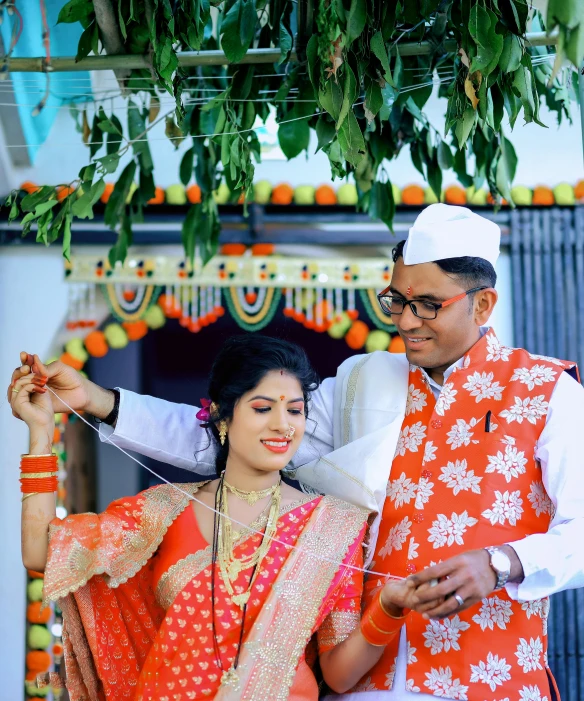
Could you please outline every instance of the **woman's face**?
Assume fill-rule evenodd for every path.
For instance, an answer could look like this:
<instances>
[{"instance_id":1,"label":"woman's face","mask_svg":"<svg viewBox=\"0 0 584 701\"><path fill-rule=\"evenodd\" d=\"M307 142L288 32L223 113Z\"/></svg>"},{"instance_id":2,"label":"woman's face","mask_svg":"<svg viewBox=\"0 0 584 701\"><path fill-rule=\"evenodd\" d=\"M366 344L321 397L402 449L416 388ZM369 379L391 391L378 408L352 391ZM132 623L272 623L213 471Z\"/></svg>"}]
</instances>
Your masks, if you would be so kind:
<instances>
[{"instance_id":1,"label":"woman's face","mask_svg":"<svg viewBox=\"0 0 584 701\"><path fill-rule=\"evenodd\" d=\"M251 391L243 395L235 406L232 419L228 423L229 449L228 461L235 467L270 472L282 470L292 458L302 440L305 430L305 408L302 390L298 380L284 371L272 371L267 373L258 385ZM296 431L289 431L292 426Z\"/></svg>"}]
</instances>

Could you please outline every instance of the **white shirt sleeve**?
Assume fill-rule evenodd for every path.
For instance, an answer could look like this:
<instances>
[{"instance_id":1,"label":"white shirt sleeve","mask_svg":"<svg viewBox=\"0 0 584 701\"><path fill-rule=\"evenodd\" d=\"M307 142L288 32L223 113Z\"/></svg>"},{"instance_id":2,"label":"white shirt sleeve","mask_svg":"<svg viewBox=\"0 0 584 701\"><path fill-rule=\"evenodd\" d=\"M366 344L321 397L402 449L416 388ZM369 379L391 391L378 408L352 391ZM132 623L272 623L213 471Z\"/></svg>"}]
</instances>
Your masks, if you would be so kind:
<instances>
[{"instance_id":1,"label":"white shirt sleeve","mask_svg":"<svg viewBox=\"0 0 584 701\"><path fill-rule=\"evenodd\" d=\"M526 601L538 599L560 591L584 586L584 468L582 439L584 431L584 388L564 371L559 379L550 399L547 420L536 447L535 457L541 464L543 486L556 509L547 533L530 535L518 541L509 543L515 550L522 564L525 577L521 584L513 583L506 585L507 593L515 600ZM523 507L532 508L529 503Z\"/></svg>"},{"instance_id":2,"label":"white shirt sleeve","mask_svg":"<svg viewBox=\"0 0 584 701\"><path fill-rule=\"evenodd\" d=\"M196 417L197 407L169 402L161 399L120 389L120 405L115 429L105 424L100 424L100 439L160 461L205 475L215 475L215 444ZM335 378L328 378L311 396L305 436L292 462L293 467L297 467L333 451L333 401Z\"/></svg>"}]
</instances>

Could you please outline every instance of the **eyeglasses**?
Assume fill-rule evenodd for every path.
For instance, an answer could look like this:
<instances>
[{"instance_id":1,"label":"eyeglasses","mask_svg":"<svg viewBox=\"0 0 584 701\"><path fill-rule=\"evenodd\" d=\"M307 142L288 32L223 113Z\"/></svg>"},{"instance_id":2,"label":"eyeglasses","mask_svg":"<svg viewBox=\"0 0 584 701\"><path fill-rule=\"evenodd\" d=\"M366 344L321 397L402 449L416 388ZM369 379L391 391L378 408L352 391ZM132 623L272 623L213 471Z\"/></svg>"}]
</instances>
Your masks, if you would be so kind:
<instances>
[{"instance_id":1,"label":"eyeglasses","mask_svg":"<svg viewBox=\"0 0 584 701\"><path fill-rule=\"evenodd\" d=\"M407 300L400 296L388 294L389 287L382 291L377 297L382 310L387 316L400 315L403 313L405 307L409 306L413 314L420 319L428 320L432 320L437 318L438 311L454 303L463 299L472 293L483 290L488 289L487 285L471 289L445 301L440 303L420 300Z\"/></svg>"}]
</instances>

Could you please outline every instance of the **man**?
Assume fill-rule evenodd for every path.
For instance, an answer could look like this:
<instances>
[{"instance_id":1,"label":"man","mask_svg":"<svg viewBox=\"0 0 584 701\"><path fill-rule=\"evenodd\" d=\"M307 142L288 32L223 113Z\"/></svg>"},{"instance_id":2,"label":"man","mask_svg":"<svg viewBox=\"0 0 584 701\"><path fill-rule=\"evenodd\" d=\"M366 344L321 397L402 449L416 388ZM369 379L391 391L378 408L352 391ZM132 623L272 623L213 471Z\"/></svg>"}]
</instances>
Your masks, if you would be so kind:
<instances>
[{"instance_id":1,"label":"man","mask_svg":"<svg viewBox=\"0 0 584 701\"><path fill-rule=\"evenodd\" d=\"M416 577L419 605L442 596L445 601L423 616L409 615L400 640L387 647L380 661L354 692L342 697L365 701L444 698L484 701L495 697L518 701L550 701L557 697L546 657L548 595L584 584L584 550L579 542L584 532L584 481L580 479L581 450L579 436L584 408L584 390L569 374L577 372L573 363L530 355L526 350L504 348L486 325L497 301L495 268L501 235L496 225L466 209L438 204L423 210L410 231L407 242L394 249L395 266L390 287L379 296L381 307L391 316L406 346L406 357L380 353L351 357L313 396L310 416L316 425L291 466L297 478L318 489L361 503L378 513L370 532L368 565L374 572ZM200 473L212 471L214 457L195 417L197 409L121 391L118 395L79 379L73 371L57 363L47 369L51 385L71 405L116 426L102 429L119 445ZM366 583L366 597L378 587L382 578L371 576Z\"/></svg>"}]
</instances>

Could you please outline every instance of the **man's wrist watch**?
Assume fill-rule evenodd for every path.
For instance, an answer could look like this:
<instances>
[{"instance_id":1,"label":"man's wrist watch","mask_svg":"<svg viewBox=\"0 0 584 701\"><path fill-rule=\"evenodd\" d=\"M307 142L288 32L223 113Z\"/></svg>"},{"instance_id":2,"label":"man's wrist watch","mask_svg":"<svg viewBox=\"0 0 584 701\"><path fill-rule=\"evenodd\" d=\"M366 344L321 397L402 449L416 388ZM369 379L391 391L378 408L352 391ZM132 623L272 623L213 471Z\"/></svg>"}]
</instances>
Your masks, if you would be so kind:
<instances>
[{"instance_id":1,"label":"man's wrist watch","mask_svg":"<svg viewBox=\"0 0 584 701\"><path fill-rule=\"evenodd\" d=\"M497 581L495 586L495 590L503 588L508 581L511 573L511 561L508 555L501 549L497 547L486 547L485 550L489 553L490 561L490 566L497 576Z\"/></svg>"}]
</instances>

